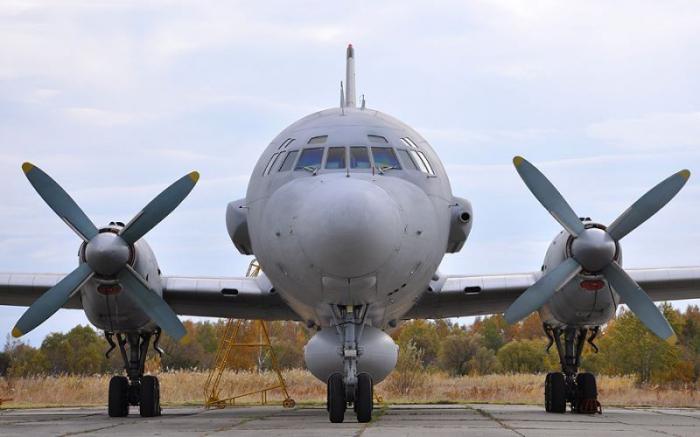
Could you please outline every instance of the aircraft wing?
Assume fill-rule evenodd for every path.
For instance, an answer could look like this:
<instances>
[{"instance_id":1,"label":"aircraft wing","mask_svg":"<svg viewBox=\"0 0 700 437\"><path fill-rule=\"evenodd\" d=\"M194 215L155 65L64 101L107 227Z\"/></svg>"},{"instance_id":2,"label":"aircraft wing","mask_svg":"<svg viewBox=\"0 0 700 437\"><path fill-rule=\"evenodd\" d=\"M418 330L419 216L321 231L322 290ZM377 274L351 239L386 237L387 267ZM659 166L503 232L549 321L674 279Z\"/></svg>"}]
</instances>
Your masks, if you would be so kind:
<instances>
[{"instance_id":1,"label":"aircraft wing","mask_svg":"<svg viewBox=\"0 0 700 437\"><path fill-rule=\"evenodd\" d=\"M163 288L163 298L173 309L179 315L269 320L301 320L297 314L285 303L264 276L259 277L221 278L174 277L164 277Z\"/></svg>"},{"instance_id":2,"label":"aircraft wing","mask_svg":"<svg viewBox=\"0 0 700 437\"><path fill-rule=\"evenodd\" d=\"M531 273L471 276L447 276L431 283L431 288L421 296L414 306L403 318L409 319L424 318L428 319L483 315L504 312L518 296L537 281L541 275L540 271ZM680 267L676 268L626 269L627 273L641 286L654 301L665 301L700 298L700 267Z\"/></svg>"},{"instance_id":3,"label":"aircraft wing","mask_svg":"<svg viewBox=\"0 0 700 437\"><path fill-rule=\"evenodd\" d=\"M233 278L190 277L164 276L162 280L163 290L163 298L178 315L271 320L299 320L299 316L293 312L274 290L268 280L263 276L256 278L245 277ZM29 306L45 292L63 278L66 274L22 273L0 273L0 305ZM61 308L72 309L82 309L79 292Z\"/></svg>"}]
</instances>

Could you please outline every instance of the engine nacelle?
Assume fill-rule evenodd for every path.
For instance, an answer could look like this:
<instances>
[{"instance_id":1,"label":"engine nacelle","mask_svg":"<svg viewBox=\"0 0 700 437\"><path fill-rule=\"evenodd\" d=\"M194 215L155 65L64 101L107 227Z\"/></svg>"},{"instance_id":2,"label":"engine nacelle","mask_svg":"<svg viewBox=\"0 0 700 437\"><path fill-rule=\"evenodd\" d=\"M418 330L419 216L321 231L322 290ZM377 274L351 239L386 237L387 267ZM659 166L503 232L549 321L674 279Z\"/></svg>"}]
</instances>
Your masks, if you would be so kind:
<instances>
[{"instance_id":1,"label":"engine nacelle","mask_svg":"<svg viewBox=\"0 0 700 437\"><path fill-rule=\"evenodd\" d=\"M357 359L358 373L367 373L371 376L374 383L382 381L396 366L398 355L398 347L390 336L379 329L369 326L365 326L359 343L360 353ZM333 326L322 330L313 336L304 348L304 356L307 368L317 378L325 383L333 373L343 373L343 358L340 353L342 349L341 337Z\"/></svg>"},{"instance_id":2,"label":"engine nacelle","mask_svg":"<svg viewBox=\"0 0 700 437\"><path fill-rule=\"evenodd\" d=\"M252 255L253 253L252 246L248 230L247 217L247 209L245 206L245 198L228 203L226 213L226 224L228 233L232 241L241 254L248 255Z\"/></svg>"},{"instance_id":3,"label":"engine nacelle","mask_svg":"<svg viewBox=\"0 0 700 437\"><path fill-rule=\"evenodd\" d=\"M579 273L567 284L554 294L548 303L539 309L541 321L553 326L599 326L607 322L614 315L618 298L614 298L608 285L602 276L584 271ZM554 239L548 249L542 267L543 274L548 273L571 256L571 247L573 238L568 232L562 231ZM619 246L616 255L616 262L622 263L622 257ZM584 225L594 227L601 226L585 219ZM589 284L600 284L590 289Z\"/></svg>"},{"instance_id":4,"label":"engine nacelle","mask_svg":"<svg viewBox=\"0 0 700 437\"><path fill-rule=\"evenodd\" d=\"M469 236L472 227L473 215L471 203L465 199L457 197L453 197L452 209L450 225L450 229L446 251L448 253L455 253L460 251Z\"/></svg>"},{"instance_id":5,"label":"engine nacelle","mask_svg":"<svg viewBox=\"0 0 700 437\"><path fill-rule=\"evenodd\" d=\"M155 328L155 324L152 320L129 296L129 290L125 290L115 277L107 277L95 275L81 287L81 302L87 318L97 329L113 332L128 332L151 331ZM153 251L143 237L133 244L131 255L134 257L128 262L133 268L147 283L148 287L161 297L163 286L157 260ZM111 222L107 227L100 228L100 232L117 232L123 228L124 224ZM83 263L86 258L86 246L84 242L80 249L80 258Z\"/></svg>"}]
</instances>

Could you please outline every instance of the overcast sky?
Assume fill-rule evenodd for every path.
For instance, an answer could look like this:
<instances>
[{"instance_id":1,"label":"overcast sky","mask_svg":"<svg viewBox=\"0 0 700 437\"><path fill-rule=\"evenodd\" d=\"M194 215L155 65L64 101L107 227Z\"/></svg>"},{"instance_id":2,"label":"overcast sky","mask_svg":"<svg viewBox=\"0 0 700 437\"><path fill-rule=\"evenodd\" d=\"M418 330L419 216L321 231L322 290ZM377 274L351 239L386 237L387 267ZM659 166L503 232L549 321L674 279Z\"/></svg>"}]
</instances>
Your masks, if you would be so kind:
<instances>
[{"instance_id":1,"label":"overcast sky","mask_svg":"<svg viewBox=\"0 0 700 437\"><path fill-rule=\"evenodd\" d=\"M98 225L114 220L126 221L173 180L194 169L201 171L201 180L188 199L147 237L165 274L242 276L250 259L237 254L224 228L225 203L244 197L249 175L260 153L280 130L308 113L337 105L347 42L356 46L357 94L366 94L368 106L396 116L426 136L446 164L454 193L473 201L475 222L471 237L460 254L446 256L441 268L446 273L480 274L537 270L558 226L527 190L512 167L512 155L522 154L545 172L578 213L607 224L656 183L684 167L696 172L684 189L665 209L622 241L626 267L700 266L700 56L700 3L693 1L619 1L615 2L509 1L260 2L61 1L3 0L0 9L0 271L33 272L70 272L76 265L79 240L36 194L21 172L21 162L32 161L56 178ZM81 311L61 311L27 337L37 345L47 333L87 322ZM24 309L0 306L0 336L4 339Z\"/></svg>"}]
</instances>

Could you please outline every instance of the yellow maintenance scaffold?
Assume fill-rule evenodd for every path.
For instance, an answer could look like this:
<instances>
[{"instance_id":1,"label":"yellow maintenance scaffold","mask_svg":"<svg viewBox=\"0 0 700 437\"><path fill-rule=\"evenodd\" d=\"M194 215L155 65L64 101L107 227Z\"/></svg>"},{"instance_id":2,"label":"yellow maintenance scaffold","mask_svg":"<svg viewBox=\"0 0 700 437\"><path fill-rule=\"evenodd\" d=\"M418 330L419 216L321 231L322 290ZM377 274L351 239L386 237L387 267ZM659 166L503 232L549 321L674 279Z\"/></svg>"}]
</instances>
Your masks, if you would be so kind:
<instances>
[{"instance_id":1,"label":"yellow maintenance scaffold","mask_svg":"<svg viewBox=\"0 0 700 437\"><path fill-rule=\"evenodd\" d=\"M204 388L205 408L224 408L228 405L235 405L236 399L260 393L260 404L267 404L267 392L272 390L281 389L284 395L283 406L287 408L295 407L295 402L289 395L285 381L279 369L278 363L270 340L268 328L264 321L260 320L254 321L258 342L247 342L239 340L243 333L244 320L228 319L220 331L219 336L220 340L214 365L209 374ZM245 348L248 347L255 347L269 354L272 370L276 373L277 383L254 391L222 397L221 388L221 381L224 371L229 368L233 357L232 353L238 348ZM246 276L255 278L260 272L260 267L255 259L250 264Z\"/></svg>"}]
</instances>

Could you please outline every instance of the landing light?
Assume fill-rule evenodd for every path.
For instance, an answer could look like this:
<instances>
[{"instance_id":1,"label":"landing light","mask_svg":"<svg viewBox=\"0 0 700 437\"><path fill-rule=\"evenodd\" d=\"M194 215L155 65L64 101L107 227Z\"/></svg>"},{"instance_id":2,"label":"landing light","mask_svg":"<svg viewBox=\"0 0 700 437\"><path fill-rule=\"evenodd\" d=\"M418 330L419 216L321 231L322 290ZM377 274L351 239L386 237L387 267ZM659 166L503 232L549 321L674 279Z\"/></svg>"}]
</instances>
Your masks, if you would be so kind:
<instances>
[{"instance_id":1,"label":"landing light","mask_svg":"<svg viewBox=\"0 0 700 437\"><path fill-rule=\"evenodd\" d=\"M98 292L104 295L113 295L117 294L121 292L122 288L119 284L102 284L97 287Z\"/></svg>"},{"instance_id":2,"label":"landing light","mask_svg":"<svg viewBox=\"0 0 700 437\"><path fill-rule=\"evenodd\" d=\"M583 289L590 291L597 291L601 289L605 286L605 282L601 280L584 280L580 282L580 287Z\"/></svg>"}]
</instances>

